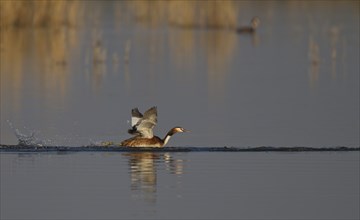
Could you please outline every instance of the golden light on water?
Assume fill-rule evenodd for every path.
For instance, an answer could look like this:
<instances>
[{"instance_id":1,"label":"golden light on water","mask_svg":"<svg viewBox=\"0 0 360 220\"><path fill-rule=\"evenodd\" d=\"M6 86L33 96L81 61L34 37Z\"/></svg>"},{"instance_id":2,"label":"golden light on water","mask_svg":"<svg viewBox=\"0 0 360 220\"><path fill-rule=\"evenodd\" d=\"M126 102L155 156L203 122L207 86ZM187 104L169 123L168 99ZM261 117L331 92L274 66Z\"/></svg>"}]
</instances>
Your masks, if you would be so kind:
<instances>
[{"instance_id":1,"label":"golden light on water","mask_svg":"<svg viewBox=\"0 0 360 220\"><path fill-rule=\"evenodd\" d=\"M199 55L206 60L209 90L214 97L222 91L225 83L229 65L236 57L235 53L242 39L232 30L240 25L238 17L245 13L242 8L250 3L235 1L165 1L161 0L147 1L123 1L106 3L82 1L22 1L0 1L1 13L1 65L2 75L11 73L10 80L13 88L20 88L28 68L34 69L38 78L42 80L39 87L43 87L44 91L57 91L63 98L68 90L69 72L72 72L71 60L78 60L88 66L83 72L89 76L95 91L99 90L105 77L111 69L114 74L119 73L124 75L127 85L131 86L131 69L129 64L134 64L131 56L139 45L139 41L143 41L150 54L149 59L155 62L168 51L173 62L177 68L184 68L184 74L199 61ZM309 62L308 77L310 87L315 87L321 77L319 72L324 66L322 60L330 58L331 62L330 71L331 77L335 79L342 76L336 68L343 69L342 73L346 75L346 53L344 48L348 40L342 36L342 25L325 26L330 43L331 51L325 54L319 44L324 35L319 34L314 24L315 18L307 16L310 32L308 38L308 58ZM172 30L163 36L143 36L135 35L127 38L121 51L111 52L111 45L106 43L101 31L103 18L108 12L112 12L116 15L112 17L116 33L120 37L126 29L124 24L129 23L133 25L156 26L163 26ZM267 2L258 6L267 8L264 15L260 15L268 25L263 25L263 31L271 35L272 29L269 24L273 22L275 2ZM301 8L311 9L307 2L287 1L283 3L291 11ZM82 45L89 26L91 27L91 42L87 45ZM254 47L259 46L261 38L255 33L252 37ZM81 56L81 47L86 47L85 60ZM295 23L297 18L289 12L289 19ZM12 88L15 97L19 91ZM104 10L106 4L113 6ZM328 2L329 6L339 4ZM208 30L205 32L198 32L194 30ZM300 31L304 28L296 26ZM86 22L91 25L85 27ZM29 64L28 57L32 58ZM150 69L148 74L153 74Z\"/></svg>"},{"instance_id":2,"label":"golden light on water","mask_svg":"<svg viewBox=\"0 0 360 220\"><path fill-rule=\"evenodd\" d=\"M128 165L131 183L131 190L138 193L146 202L152 203L156 203L156 196L158 177L158 171L164 169L162 166L165 166L166 171L179 176L183 174L184 170L183 160L174 158L171 154L167 153L161 153L140 152L136 153L127 153L121 154L128 159Z\"/></svg>"},{"instance_id":3,"label":"golden light on water","mask_svg":"<svg viewBox=\"0 0 360 220\"><path fill-rule=\"evenodd\" d=\"M90 19L94 27L92 34L92 42L87 51L85 62L92 66L93 84L95 89L100 88L103 76L107 74L106 61L110 59L116 59L118 55L107 54L108 49L104 42L99 29L101 25L100 20L103 14L96 2L91 7L83 1L1 1L1 19L2 51L6 58L2 58L5 64L4 72L16 72L18 76L15 81L20 80L20 75L25 73L23 63L27 56L34 56L34 60L31 66L37 69L38 74L44 74L46 81L47 88L61 91L63 97L66 92L66 84L70 61L79 59L79 54L78 50L83 36L83 26L86 19L85 12L95 14ZM115 2L116 15L115 19L116 27L120 27L119 23L123 22L126 18L125 11L129 10L130 17L134 18L136 22L154 25L168 24L172 26L185 28L190 27L213 27L228 28L236 26L237 16L236 1L128 1L126 2ZM151 38L147 39L149 47L155 54L163 50L164 42L168 42L172 56L178 65L193 65L195 53L196 36L192 30L185 30L175 34L170 33L167 39ZM236 38L234 34L213 33L208 40L206 36L201 46L205 55L209 52L208 61L209 65L208 69L213 70L225 67L227 62L231 59L232 54L231 50L235 48ZM124 72L129 80L129 68L119 68L119 62L112 62L117 69ZM128 63L131 47L126 46L124 60ZM210 73L211 76L218 73ZM150 56L155 59L157 56Z\"/></svg>"},{"instance_id":4,"label":"golden light on water","mask_svg":"<svg viewBox=\"0 0 360 220\"><path fill-rule=\"evenodd\" d=\"M93 107L93 116L114 106L116 113L130 103L163 102L167 104L187 96L194 99L192 104L205 106L215 112L221 112L222 108L231 108L237 103L247 106L243 111L254 112L251 104L278 101L287 105L288 101L284 97L304 94L303 90L316 91L320 88L337 88L355 81L359 69L354 63L359 54L353 49L358 47L359 1L265 1L160 1L30 1L0 1L1 13L0 25L1 29L0 55L2 115L14 118L18 115L41 114L54 118L56 108L60 112L65 109L72 112L75 119L90 122L82 113L94 105L106 108L99 110ZM249 28L252 17L258 17L261 22L256 32L239 33L235 30L241 27ZM227 124L219 119L217 130L227 130ZM25 107L33 103L39 106L30 113ZM294 88L293 93L287 93L289 88ZM270 100L262 99L272 94ZM221 116L229 114L223 112Z\"/></svg>"}]
</instances>

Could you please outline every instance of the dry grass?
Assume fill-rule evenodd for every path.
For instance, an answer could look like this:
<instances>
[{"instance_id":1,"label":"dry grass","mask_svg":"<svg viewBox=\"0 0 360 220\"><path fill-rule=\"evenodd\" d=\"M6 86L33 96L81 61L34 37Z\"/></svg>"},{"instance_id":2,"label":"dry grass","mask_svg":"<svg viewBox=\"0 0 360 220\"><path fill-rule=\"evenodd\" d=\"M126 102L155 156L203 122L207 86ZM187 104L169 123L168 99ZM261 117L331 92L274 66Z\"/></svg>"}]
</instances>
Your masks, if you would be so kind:
<instances>
[{"instance_id":1,"label":"dry grass","mask_svg":"<svg viewBox=\"0 0 360 220\"><path fill-rule=\"evenodd\" d=\"M156 25L165 23L180 27L203 27L226 28L236 27L237 23L238 10L236 1L226 0L214 0L210 1L194 0L174 0L170 1L158 0L149 1L145 0L133 1L126 2L130 5L131 12L137 21L150 23Z\"/></svg>"},{"instance_id":2,"label":"dry grass","mask_svg":"<svg viewBox=\"0 0 360 220\"><path fill-rule=\"evenodd\" d=\"M132 17L137 21L156 25L165 23L182 27L204 27L231 28L237 25L238 8L236 2L231 0L214 0L210 1L194 0L189 1L177 0L168 1L162 0L138 0L122 2L129 7L128 8ZM0 0L1 20L0 26L4 27L8 26L17 27L43 27L64 25L71 26L77 26L83 19L84 9L88 2L76 0L73 1L63 0Z\"/></svg>"},{"instance_id":3,"label":"dry grass","mask_svg":"<svg viewBox=\"0 0 360 220\"><path fill-rule=\"evenodd\" d=\"M33 68L40 68L35 71L43 82L40 86L50 90L59 91L65 97L66 95L69 77L70 60L79 54L81 33L78 29L69 27L81 25L84 21L84 14L86 9L93 9L92 18L96 21L101 21L100 16L101 10L93 7L87 7L87 1L47 0L17 0L0 0L0 12L1 40L0 44L2 64L1 71L8 74L3 74L12 79L14 88L20 88L28 67L25 61L25 57L34 55L35 59L31 66ZM214 27L227 28L236 26L237 10L236 1L197 1L165 1L161 0L143 1L138 0L116 3L114 10L118 13L126 12L138 22L154 25L165 24L181 27ZM162 38L151 39L149 45L161 51L165 41L169 43L171 54L179 66L191 66L196 59L196 45L200 44L203 49L202 53L210 53L207 61L212 72L211 79L220 82L218 72L225 67L231 58L236 47L236 35L229 33L213 33L209 39L205 37L199 41L192 30L170 34L169 39ZM106 59L110 58L102 37L94 33L92 44L89 48L89 65L93 65L94 84L97 88L106 72ZM124 63L131 63L130 56L134 39L129 39L124 49ZM119 60L119 55L115 54L112 61L118 66ZM116 15L117 20L124 19L124 14ZM129 77L128 65L124 65L125 73ZM28 30L32 28L38 28L33 32ZM156 60L156 55L151 57Z\"/></svg>"},{"instance_id":4,"label":"dry grass","mask_svg":"<svg viewBox=\"0 0 360 220\"><path fill-rule=\"evenodd\" d=\"M0 2L0 8L1 12L0 23L1 27L5 27L9 26L14 27L28 27L26 26L39 27L37 26L43 27L64 25L71 26L76 26L80 20L79 18L83 13L83 2L74 0L76 1L59 0L55 1L45 0L39 0L35 1L29 0L20 0L16 1L6 0Z\"/></svg>"}]
</instances>

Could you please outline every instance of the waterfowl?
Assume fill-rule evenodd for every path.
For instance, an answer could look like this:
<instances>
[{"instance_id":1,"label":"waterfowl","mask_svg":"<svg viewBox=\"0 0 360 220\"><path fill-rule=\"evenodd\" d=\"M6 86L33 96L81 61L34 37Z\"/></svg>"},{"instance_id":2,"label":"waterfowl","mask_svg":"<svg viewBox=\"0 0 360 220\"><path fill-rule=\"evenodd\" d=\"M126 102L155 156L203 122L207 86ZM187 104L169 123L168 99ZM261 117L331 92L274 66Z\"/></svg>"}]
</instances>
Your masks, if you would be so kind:
<instances>
[{"instance_id":1,"label":"waterfowl","mask_svg":"<svg viewBox=\"0 0 360 220\"><path fill-rule=\"evenodd\" d=\"M260 23L260 19L258 17L254 17L254 19L253 17L250 23L250 26L245 26L237 28L236 31L238 33L254 33L259 25Z\"/></svg>"},{"instance_id":2,"label":"waterfowl","mask_svg":"<svg viewBox=\"0 0 360 220\"><path fill-rule=\"evenodd\" d=\"M166 145L171 137L174 133L186 132L185 128L179 127L175 127L170 130L163 139L159 138L158 136L154 136L153 132L153 128L157 125L157 107L153 107L149 109L143 114L141 114L137 107L131 110L132 117L131 118L131 124L132 128L128 130L128 133L135 136L131 138L125 140L121 142L120 146L135 147L162 147Z\"/></svg>"}]
</instances>

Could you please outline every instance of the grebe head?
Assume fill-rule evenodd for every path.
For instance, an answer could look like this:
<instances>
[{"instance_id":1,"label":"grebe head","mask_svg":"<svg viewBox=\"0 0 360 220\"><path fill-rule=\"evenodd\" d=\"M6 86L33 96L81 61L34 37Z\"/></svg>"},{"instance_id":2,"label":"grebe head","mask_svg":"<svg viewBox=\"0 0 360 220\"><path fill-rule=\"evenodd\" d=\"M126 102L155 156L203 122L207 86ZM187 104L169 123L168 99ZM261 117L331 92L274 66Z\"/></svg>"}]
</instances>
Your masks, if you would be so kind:
<instances>
[{"instance_id":1,"label":"grebe head","mask_svg":"<svg viewBox=\"0 0 360 220\"><path fill-rule=\"evenodd\" d=\"M175 127L171 130L173 133L184 132L189 132L189 131L181 127Z\"/></svg>"},{"instance_id":2,"label":"grebe head","mask_svg":"<svg viewBox=\"0 0 360 220\"><path fill-rule=\"evenodd\" d=\"M259 25L260 23L260 21L259 17L253 17L251 21L251 24L252 28L256 29Z\"/></svg>"}]
</instances>

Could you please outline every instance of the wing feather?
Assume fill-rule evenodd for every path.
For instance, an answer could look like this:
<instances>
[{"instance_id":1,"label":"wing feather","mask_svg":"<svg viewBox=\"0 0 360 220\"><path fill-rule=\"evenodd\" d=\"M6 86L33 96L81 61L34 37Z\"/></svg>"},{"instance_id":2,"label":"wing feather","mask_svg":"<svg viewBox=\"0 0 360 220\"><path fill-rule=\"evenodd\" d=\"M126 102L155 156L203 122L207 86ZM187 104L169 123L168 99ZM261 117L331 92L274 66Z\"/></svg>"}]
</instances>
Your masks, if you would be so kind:
<instances>
[{"instance_id":1,"label":"wing feather","mask_svg":"<svg viewBox=\"0 0 360 220\"><path fill-rule=\"evenodd\" d=\"M157 107L153 106L155 107L153 107L149 109L142 115L137 108L133 109L132 112L132 128L128 132L131 134L135 135L139 135L145 138L151 138L154 136L153 133L153 128L156 126L157 122ZM133 121L137 121L136 122L133 126Z\"/></svg>"},{"instance_id":2,"label":"wing feather","mask_svg":"<svg viewBox=\"0 0 360 220\"><path fill-rule=\"evenodd\" d=\"M131 126L133 126L137 124L138 122L143 116L138 109L139 108L134 108L133 110L132 108L131 115L132 113L131 122Z\"/></svg>"}]
</instances>

